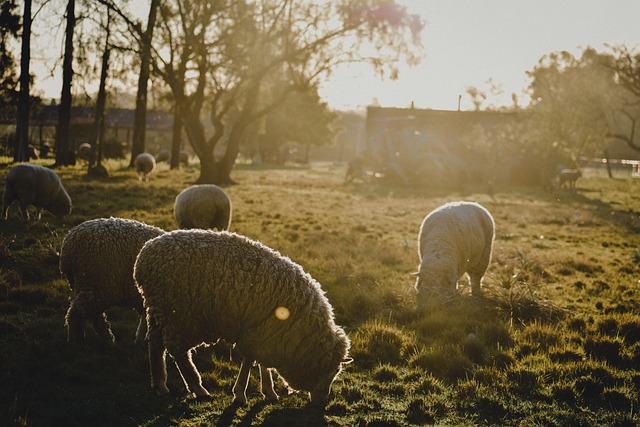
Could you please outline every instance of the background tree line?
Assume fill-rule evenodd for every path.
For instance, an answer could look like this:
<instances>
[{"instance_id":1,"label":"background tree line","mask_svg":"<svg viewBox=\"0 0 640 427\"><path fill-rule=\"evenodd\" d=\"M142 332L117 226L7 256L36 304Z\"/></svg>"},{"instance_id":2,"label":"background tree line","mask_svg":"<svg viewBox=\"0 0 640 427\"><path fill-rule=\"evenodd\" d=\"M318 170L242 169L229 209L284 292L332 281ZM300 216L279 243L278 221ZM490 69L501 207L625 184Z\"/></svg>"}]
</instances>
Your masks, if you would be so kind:
<instances>
[{"instance_id":1,"label":"background tree line","mask_svg":"<svg viewBox=\"0 0 640 427\"><path fill-rule=\"evenodd\" d=\"M57 31L64 32L59 61L51 66L63 69L55 149L57 166L72 162L69 132L71 107L90 99L96 110L93 137L95 150L89 168L100 172L100 150L108 96L135 92L135 114L131 158L146 150L146 113L149 95L174 115L171 168L177 168L183 133L202 165L198 182L231 183L231 172L242 147L251 157L272 159L280 141L297 140L314 146L332 141L332 114L318 96L318 85L338 65L351 62L367 62L381 75L396 79L398 62L416 63L423 55L420 37L423 21L392 0L314 2L290 0L239 1L225 0L150 0L143 5L125 0L5 0L0 7L0 110L17 109L14 161L28 161L28 117L40 100L30 92L29 68L32 21L40 39ZM498 129L480 129L469 136L470 144L498 156L524 159L539 170L555 163L570 164L586 153L606 153L607 144L615 139L640 152L637 128L640 100L640 54L634 47L610 46L601 53L589 47L577 57L564 51L547 54L528 72L530 104L522 107L514 95L514 108L531 114ZM489 91L466 88L476 109L492 109L491 96L499 92L499 85L492 81Z\"/></svg>"},{"instance_id":2,"label":"background tree line","mask_svg":"<svg viewBox=\"0 0 640 427\"><path fill-rule=\"evenodd\" d=\"M71 163L68 133L71 106L88 83L99 82L97 88L91 86L97 94L93 146L99 148L103 133L106 98L117 86L137 86L132 159L145 149L145 122L149 86L174 114L172 167L178 167L180 140L183 131L201 164L199 182L228 183L242 143L252 131L259 141L267 141L264 130L271 129L272 137L304 139L310 144L331 142L330 114L317 95L318 84L336 65L352 62L369 62L378 73L395 78L399 61L414 63L422 56L419 36L423 22L393 1L321 2L286 0L249 1L151 0L146 4L147 16L141 16L134 3L123 0L49 1L36 2L11 0L2 9L10 19L3 19L3 39L21 36L21 63L29 62L30 24L63 27L65 34L61 57L63 79L56 136L56 166ZM10 77L2 89L3 94L29 92L29 82L17 82L11 72L15 56L9 48L1 53ZM28 138L16 137L14 161L28 161ZM283 130L281 108L288 109L293 126ZM32 6L58 12L37 16L32 11ZM90 170L100 167L100 149L94 155ZM19 108L18 122L28 120L28 112ZM30 75L22 69L19 76ZM64 7L63 17L59 12Z\"/></svg>"}]
</instances>

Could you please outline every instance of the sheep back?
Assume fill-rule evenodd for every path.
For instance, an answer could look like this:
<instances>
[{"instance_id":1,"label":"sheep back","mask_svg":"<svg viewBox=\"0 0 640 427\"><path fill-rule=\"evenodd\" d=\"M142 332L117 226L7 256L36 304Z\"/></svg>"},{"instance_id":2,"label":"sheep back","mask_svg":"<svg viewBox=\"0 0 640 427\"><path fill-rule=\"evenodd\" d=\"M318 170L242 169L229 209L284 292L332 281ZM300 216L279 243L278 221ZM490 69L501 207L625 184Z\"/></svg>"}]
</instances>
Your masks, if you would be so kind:
<instances>
[{"instance_id":1,"label":"sheep back","mask_svg":"<svg viewBox=\"0 0 640 427\"><path fill-rule=\"evenodd\" d=\"M479 291L480 281L486 270L490 261L495 230L494 220L486 208L477 203L471 202L452 202L441 206L429 213L423 220L418 239L418 248L420 259L420 263L416 285L419 292L426 289L442 289L448 291L455 290L459 278L466 273L470 275L473 293Z\"/></svg>"},{"instance_id":2,"label":"sheep back","mask_svg":"<svg viewBox=\"0 0 640 427\"><path fill-rule=\"evenodd\" d=\"M69 329L69 339L77 339L84 335L84 321L91 320L98 333L105 339L113 339L104 311L113 306L131 307L143 314L142 299L133 281L133 269L136 257L145 242L163 233L162 229L133 220L118 218L100 218L83 222L70 230L63 240L60 256L60 270L67 277L73 294L66 318L66 323ZM144 336L140 336L144 331L140 328L135 340L140 341ZM97 325L95 318L99 320L101 326ZM143 328L146 322L140 324Z\"/></svg>"},{"instance_id":3,"label":"sheep back","mask_svg":"<svg viewBox=\"0 0 640 427\"><path fill-rule=\"evenodd\" d=\"M140 177L144 179L148 179L148 175L155 169L156 165L156 159L151 154L147 153L141 153L136 157L135 162L136 170Z\"/></svg>"},{"instance_id":4,"label":"sheep back","mask_svg":"<svg viewBox=\"0 0 640 427\"><path fill-rule=\"evenodd\" d=\"M197 185L186 188L177 195L174 205L174 215L176 222L180 228L196 228L207 229L228 230L230 225L232 212L231 200L225 191L221 188L215 185Z\"/></svg>"},{"instance_id":5,"label":"sheep back","mask_svg":"<svg viewBox=\"0 0 640 427\"><path fill-rule=\"evenodd\" d=\"M22 210L26 215L26 209L30 204L38 209L45 209L58 217L70 214L72 209L72 202L59 177L52 169L33 164L20 164L11 168L6 176L3 198L2 217L7 219L9 206L18 200Z\"/></svg>"},{"instance_id":6,"label":"sheep back","mask_svg":"<svg viewBox=\"0 0 640 427\"><path fill-rule=\"evenodd\" d=\"M249 360L255 360L265 367L274 367L292 388L311 391L313 401L314 392L323 389L327 392L348 352L349 341L343 330L334 323L333 311L319 284L296 263L260 243L233 233L202 230L177 230L151 240L145 244L137 259L134 272L135 280L143 295L150 336L155 325L161 330L164 344L171 354L182 353L201 344L214 342L221 338L236 345L241 354ZM276 317L276 309L285 306L290 314L284 321Z\"/></svg>"}]
</instances>

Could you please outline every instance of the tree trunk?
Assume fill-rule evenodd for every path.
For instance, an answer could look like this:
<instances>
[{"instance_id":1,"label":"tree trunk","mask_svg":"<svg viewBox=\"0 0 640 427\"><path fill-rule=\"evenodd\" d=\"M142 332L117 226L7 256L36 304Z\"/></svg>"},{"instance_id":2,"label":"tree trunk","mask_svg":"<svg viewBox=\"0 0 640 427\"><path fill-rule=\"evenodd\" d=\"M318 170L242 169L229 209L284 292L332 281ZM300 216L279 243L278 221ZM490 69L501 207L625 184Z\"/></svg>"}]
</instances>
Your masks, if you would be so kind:
<instances>
[{"instance_id":1,"label":"tree trunk","mask_svg":"<svg viewBox=\"0 0 640 427\"><path fill-rule=\"evenodd\" d=\"M75 0L69 0L66 13L65 49L63 63L63 77L61 97L60 103L58 107L58 122L55 141L56 157L55 165L58 166L73 164L73 158L70 154L72 150L69 143L69 133L71 114L71 106L72 102L71 89L73 74L72 59L73 61L73 36L75 25Z\"/></svg>"},{"instance_id":2,"label":"tree trunk","mask_svg":"<svg viewBox=\"0 0 640 427\"><path fill-rule=\"evenodd\" d=\"M183 126L181 109L180 105L177 101L174 106L174 119L172 135L171 157L170 160L170 169L177 169L179 166L179 154L182 136L182 130Z\"/></svg>"},{"instance_id":3,"label":"tree trunk","mask_svg":"<svg viewBox=\"0 0 640 427\"><path fill-rule=\"evenodd\" d=\"M151 47L157 12L160 0L152 0L151 3L148 18L147 27L141 39L141 64L138 83L133 132L133 136L130 167L134 167L135 159L138 155L145 151L146 125L147 101L148 82L150 77Z\"/></svg>"},{"instance_id":4,"label":"tree trunk","mask_svg":"<svg viewBox=\"0 0 640 427\"><path fill-rule=\"evenodd\" d=\"M612 172L610 159L609 155L608 150L604 150L604 154L605 158L607 171L608 175L609 178L613 178Z\"/></svg>"},{"instance_id":5,"label":"tree trunk","mask_svg":"<svg viewBox=\"0 0 640 427\"><path fill-rule=\"evenodd\" d=\"M28 148L29 142L29 117L30 107L29 103L30 69L30 42L32 18L31 15L31 0L25 0L24 6L23 21L21 55L21 60L20 89L18 97L18 105L16 125L16 134L14 156L14 162L20 162L29 161L29 152Z\"/></svg>"},{"instance_id":6,"label":"tree trunk","mask_svg":"<svg viewBox=\"0 0 640 427\"><path fill-rule=\"evenodd\" d=\"M104 129L106 98L106 81L108 74L110 51L109 41L110 33L110 15L107 9L107 19L105 39L105 48L103 54L101 68L101 74L97 99L96 106L94 128L94 142L91 157L88 168L88 174L93 175L104 176L104 169L101 164L102 158L102 146L104 138ZM94 152L96 157L94 164Z\"/></svg>"}]
</instances>

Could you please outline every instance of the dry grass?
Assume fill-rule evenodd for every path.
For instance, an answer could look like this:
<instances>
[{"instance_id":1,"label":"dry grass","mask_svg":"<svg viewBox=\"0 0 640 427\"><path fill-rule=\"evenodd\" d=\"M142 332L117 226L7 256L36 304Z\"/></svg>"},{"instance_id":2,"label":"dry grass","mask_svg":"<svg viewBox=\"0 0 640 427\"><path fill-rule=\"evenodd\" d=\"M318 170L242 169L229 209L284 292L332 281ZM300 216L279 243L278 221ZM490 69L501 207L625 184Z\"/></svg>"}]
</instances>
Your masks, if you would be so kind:
<instances>
[{"instance_id":1,"label":"dry grass","mask_svg":"<svg viewBox=\"0 0 640 427\"><path fill-rule=\"evenodd\" d=\"M239 184L225 188L235 205L231 230L261 241L293 259L321 283L351 339L354 359L333 386L333 398L323 415L307 411L305 396L289 395L280 380L275 385L283 400L275 405L260 403L256 381L251 382L249 407L231 407L231 388L238 364L229 358L229 349L214 347L198 350L195 359L213 399L201 401L188 398L174 367L169 368L169 385L175 394L162 400L149 391L145 353L132 345L136 319L131 310L115 309L108 313L120 342L113 349L102 349L93 335L82 346L67 346L63 325L69 291L57 268L57 254L63 237L72 226L95 217L117 216L137 219L170 230L175 228L171 209L176 194L198 177L195 165L173 172L163 164L148 183L140 182L124 163L108 163L109 179L89 180L79 166L58 171L74 201L74 213L60 222L49 215L39 224L23 225L14 213L0 228L0 425L280 425L383 426L432 424L465 425L637 425L640 387L640 299L637 293L640 264L640 200L637 181L582 177L577 192L548 194L536 188L497 188L490 196L481 185L445 191L437 188L401 188L381 183L343 184L345 166L325 164L311 167L259 168L240 166L233 175ZM416 238L422 217L444 202L463 199L481 202L495 215L497 229L493 261L485 278L483 298L471 298L464 282L459 295L449 303L424 312L417 311L411 275L418 265ZM0 168L0 183L7 170Z\"/></svg>"}]
</instances>

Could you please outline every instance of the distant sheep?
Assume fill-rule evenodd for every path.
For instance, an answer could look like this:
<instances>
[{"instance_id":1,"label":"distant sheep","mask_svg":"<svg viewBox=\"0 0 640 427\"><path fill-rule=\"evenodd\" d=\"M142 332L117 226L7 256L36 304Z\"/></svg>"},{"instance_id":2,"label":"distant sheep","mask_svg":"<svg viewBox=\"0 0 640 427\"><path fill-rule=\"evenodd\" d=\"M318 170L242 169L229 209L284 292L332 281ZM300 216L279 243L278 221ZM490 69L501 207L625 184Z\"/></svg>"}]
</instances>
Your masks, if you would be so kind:
<instances>
[{"instance_id":1,"label":"distant sheep","mask_svg":"<svg viewBox=\"0 0 640 427\"><path fill-rule=\"evenodd\" d=\"M165 162L169 161L171 157L171 153L169 149L165 148L161 148L156 154L155 157L155 161L158 163Z\"/></svg>"},{"instance_id":2,"label":"distant sheep","mask_svg":"<svg viewBox=\"0 0 640 427\"><path fill-rule=\"evenodd\" d=\"M155 169L156 165L156 160L151 154L147 153L141 153L136 157L135 162L136 169L138 176L140 180L149 181L149 174Z\"/></svg>"},{"instance_id":3,"label":"distant sheep","mask_svg":"<svg viewBox=\"0 0 640 427\"><path fill-rule=\"evenodd\" d=\"M575 190L576 182L582 175L581 170L577 169L562 169L559 174L559 186L562 188L566 186L569 190Z\"/></svg>"},{"instance_id":4,"label":"distant sheep","mask_svg":"<svg viewBox=\"0 0 640 427\"><path fill-rule=\"evenodd\" d=\"M456 290L459 278L467 272L470 278L472 295L479 295L482 279L490 263L495 230L494 220L489 212L481 205L471 202L452 202L439 207L427 215L422 223L418 239L420 263L416 285L420 307L426 306L432 297L450 296Z\"/></svg>"},{"instance_id":5,"label":"distant sheep","mask_svg":"<svg viewBox=\"0 0 640 427\"><path fill-rule=\"evenodd\" d=\"M138 256L134 271L135 280L143 297L147 315L151 385L160 396L168 393L165 351L172 355L189 390L199 396L209 396L208 392L202 385L200 376L191 359L191 349L221 339L234 344L245 359L234 388L237 401L247 400L243 395L250 366L246 363L256 361L263 367L274 367L291 388L310 392L312 403L322 405L326 403L332 382L340 371L342 364L352 361L347 357L349 340L343 330L334 323L332 308L317 282L292 261L260 243L233 233L202 230L175 230L147 242Z\"/></svg>"},{"instance_id":6,"label":"distant sheep","mask_svg":"<svg viewBox=\"0 0 640 427\"><path fill-rule=\"evenodd\" d=\"M20 164L11 168L6 175L2 204L2 218L7 220L9 207L17 200L19 204L23 219L29 220L28 206L34 206L36 210L36 220L41 219L41 210L44 209L59 217L70 214L72 209L72 202L59 177L52 169L33 164Z\"/></svg>"},{"instance_id":7,"label":"distant sheep","mask_svg":"<svg viewBox=\"0 0 640 427\"><path fill-rule=\"evenodd\" d=\"M146 321L141 297L133 281L133 270L136 257L142 247L147 241L164 233L162 229L133 220L117 218L101 218L86 221L71 229L63 240L60 256L60 270L68 279L73 295L66 316L66 323L69 341L78 341L85 337L85 321L91 322L96 333L106 342L114 342L115 338L112 333L106 316L105 311L114 306L133 307L141 316L136 335L136 342L141 343L146 333Z\"/></svg>"},{"instance_id":8,"label":"distant sheep","mask_svg":"<svg viewBox=\"0 0 640 427\"><path fill-rule=\"evenodd\" d=\"M189 154L187 151L183 150L182 149L179 153L179 160L181 164L188 165L189 163Z\"/></svg>"},{"instance_id":9,"label":"distant sheep","mask_svg":"<svg viewBox=\"0 0 640 427\"><path fill-rule=\"evenodd\" d=\"M177 223L180 228L196 228L207 229L228 230L230 225L232 212L232 207L230 199L226 192L221 188L215 185L209 184L197 185L186 188L177 195L174 205L174 216Z\"/></svg>"},{"instance_id":10,"label":"distant sheep","mask_svg":"<svg viewBox=\"0 0 640 427\"><path fill-rule=\"evenodd\" d=\"M83 143L78 146L77 153L77 158L78 158L86 162L90 160L91 155L92 147L89 143Z\"/></svg>"}]
</instances>

